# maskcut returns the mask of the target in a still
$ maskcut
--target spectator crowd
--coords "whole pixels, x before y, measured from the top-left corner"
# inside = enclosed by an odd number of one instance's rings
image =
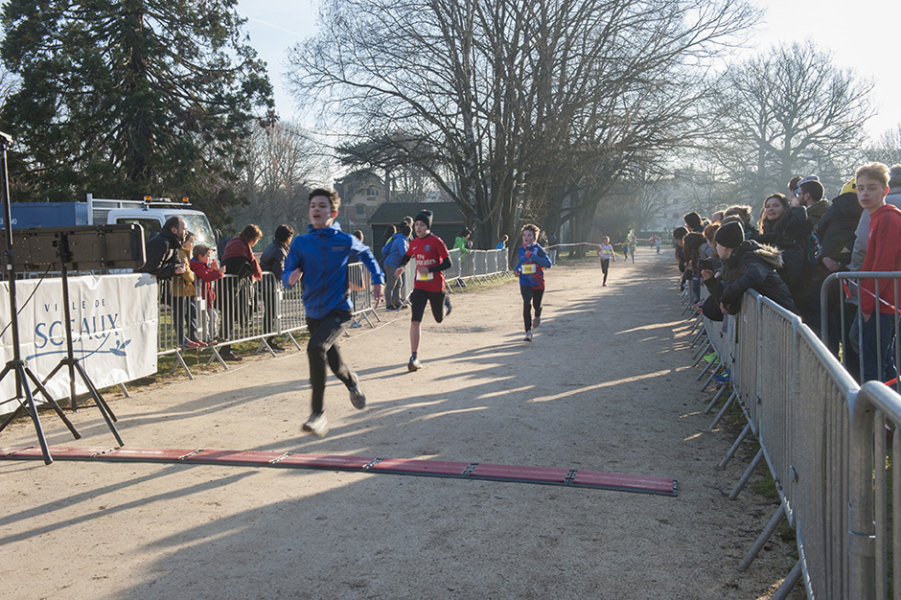
[[[757,219],[749,205],[733,205],[705,217],[694,211],[684,215],[684,225],[674,229],[675,253],[682,275],[681,288],[689,287],[699,309],[711,320],[720,321],[739,312],[744,291],[752,289],[798,315],[810,328],[822,336],[821,294],[827,294],[826,336],[830,350],[839,355],[851,374],[862,381],[877,379],[888,381],[896,377],[894,346],[899,314],[897,296],[901,265],[901,164],[890,167],[880,163],[862,165],[830,201],[818,176],[794,177],[787,184],[788,194],[775,192],[766,197]],[[833,277],[831,286],[822,287],[832,273],[849,271],[861,273],[895,273],[894,279],[859,276],[840,288]],[[701,284],[708,290],[707,298],[701,303]],[[863,373],[858,373],[862,358]]]

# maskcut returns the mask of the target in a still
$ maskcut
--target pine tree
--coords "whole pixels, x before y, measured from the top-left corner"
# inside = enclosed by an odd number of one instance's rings
[[[272,90],[262,62],[247,42],[233,0],[11,0],[3,6],[2,21],[5,33],[0,49],[3,65],[22,80],[17,92],[9,97],[0,115],[0,126],[17,140],[10,154],[10,175],[13,200],[70,200],[83,198],[86,191],[102,197],[138,198],[146,194],[179,196],[187,194],[215,212],[235,198],[230,185],[239,169],[243,147],[256,121],[274,121]]]

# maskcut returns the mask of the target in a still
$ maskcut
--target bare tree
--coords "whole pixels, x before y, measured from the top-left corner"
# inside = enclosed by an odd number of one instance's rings
[[[831,54],[817,49],[812,42],[782,45],[727,70],[716,87],[718,93],[712,110],[722,121],[721,136],[710,138],[713,156],[750,199],[761,199],[771,191],[783,191],[791,176],[817,173],[829,189],[840,185],[850,166],[856,162],[864,137],[863,126],[873,112],[869,99],[873,84],[858,78],[852,71],[836,68]]]
[[[250,141],[246,167],[242,170],[240,180],[242,204],[234,210],[234,226],[239,230],[248,223],[256,223],[266,233],[272,232],[278,224],[285,223],[299,229],[306,218],[305,197],[317,173],[321,172],[327,158],[318,151],[315,143],[304,131],[292,125],[275,124],[267,127],[259,126],[254,130]]]
[[[387,202],[410,202],[423,200],[427,189],[436,187],[430,175],[422,165],[427,165],[434,171],[440,168],[440,159],[436,151],[414,135],[409,135],[403,132],[396,132],[388,134],[357,135],[359,141],[338,146],[336,150],[341,165],[352,167],[378,169],[384,172],[384,181]],[[417,157],[415,162],[410,159],[411,155]]]
[[[881,134],[875,143],[871,144],[863,153],[863,159],[869,161],[877,161],[888,165],[892,165],[901,163],[901,123],[894,128],[886,131]]]
[[[555,230],[563,197],[588,187],[581,172],[601,170],[615,178],[630,160],[651,155],[658,145],[672,146],[677,130],[693,121],[685,112],[693,96],[684,94],[684,85],[703,79],[703,69],[717,42],[735,35],[753,22],[757,14],[741,0],[475,0],[466,3],[453,0],[328,0],[323,9],[323,34],[293,48],[289,56],[293,92],[318,99],[325,115],[337,116],[349,131],[402,131],[438,153],[421,155],[399,146],[395,149],[422,169],[455,201],[486,244],[503,233],[514,236],[520,208],[547,221]],[[581,200],[570,204],[585,208]],[[576,219],[578,209],[567,214]]]

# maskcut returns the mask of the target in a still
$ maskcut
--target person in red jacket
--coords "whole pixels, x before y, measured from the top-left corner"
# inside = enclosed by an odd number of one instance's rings
[[[252,282],[262,280],[262,270],[251,249],[262,237],[262,232],[256,224],[250,224],[245,227],[238,236],[231,239],[226,245],[220,258],[222,264],[226,269],[226,274],[237,276],[225,279],[220,285],[219,301],[223,327],[223,337],[230,340],[243,335],[243,330],[251,321],[253,310],[253,294],[255,289]],[[220,347],[220,356],[227,361],[238,361],[243,360],[232,351],[231,343]]]
[[[888,191],[889,168],[880,163],[867,163],[856,171],[858,202],[871,215],[866,252],[861,272],[901,272],[901,210],[884,201]],[[895,286],[899,280],[885,280],[861,279],[860,309],[863,322],[863,382],[875,379],[887,380],[896,377],[896,368],[893,352],[898,309]],[[876,281],[878,281],[878,299],[876,292]]]
[[[200,296],[205,300],[206,306],[203,317],[199,320],[200,328],[203,333],[203,341],[209,343],[215,340],[218,330],[218,312],[215,307],[216,292],[213,283],[222,278],[225,272],[225,267],[217,264],[212,254],[212,248],[202,244],[193,247],[193,256],[189,267],[203,284],[195,286],[200,288]]]

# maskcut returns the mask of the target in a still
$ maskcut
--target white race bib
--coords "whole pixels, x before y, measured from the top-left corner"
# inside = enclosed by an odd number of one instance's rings
[[[528,275],[533,274],[537,272],[537,265],[533,264],[523,264],[522,267],[522,274]]]
[[[430,272],[422,273],[417,271],[416,279],[419,281],[429,281],[433,280],[434,273]]]

